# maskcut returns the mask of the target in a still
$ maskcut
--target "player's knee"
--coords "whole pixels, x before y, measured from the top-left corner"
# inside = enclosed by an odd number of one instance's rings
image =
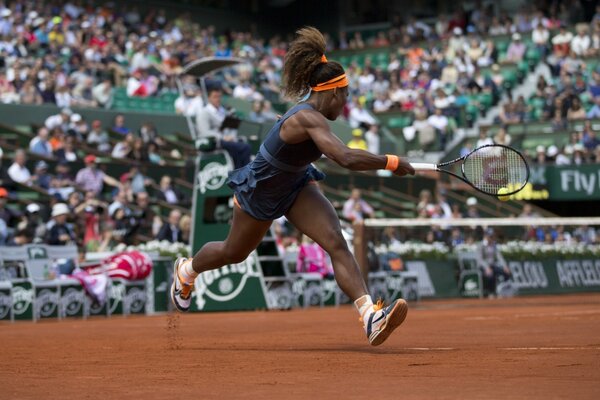
[[[339,254],[340,252],[344,252],[349,251],[347,244],[342,234],[338,231],[339,232],[333,232],[329,237],[329,242],[326,251],[330,254]]]

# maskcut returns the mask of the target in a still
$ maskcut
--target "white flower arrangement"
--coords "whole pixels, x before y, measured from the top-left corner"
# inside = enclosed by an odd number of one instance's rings
[[[593,245],[581,243],[569,243],[559,242],[552,244],[528,241],[512,241],[499,245],[499,249],[505,258],[516,260],[525,260],[545,258],[556,258],[560,259],[589,257],[594,258],[600,258],[600,245],[596,244]],[[445,243],[438,242],[431,244],[412,242],[398,244],[394,244],[390,246],[380,245],[375,248],[375,252],[379,255],[391,252],[395,253],[404,258],[419,260],[444,260],[448,259],[451,255],[462,252],[472,252],[478,250],[478,244],[458,244],[451,252]]]
[[[395,253],[402,257],[412,259],[428,259],[443,260],[447,258],[449,251],[449,249],[447,245],[441,242],[435,242],[431,244],[415,242],[409,242],[405,243],[395,243],[389,246],[383,245],[378,246],[375,250],[377,254],[383,254],[389,252]]]
[[[503,256],[507,258],[521,260],[535,258],[559,258],[557,259],[584,257],[600,257],[600,245],[593,244],[558,242],[551,244],[528,241],[512,241],[499,246]]]
[[[183,243],[172,243],[165,240],[161,241],[156,240],[144,243],[137,246],[128,246],[122,243],[119,244],[113,248],[113,251],[118,252],[136,250],[151,253],[157,253],[161,256],[174,258],[181,257],[189,257],[191,253],[191,247]]]

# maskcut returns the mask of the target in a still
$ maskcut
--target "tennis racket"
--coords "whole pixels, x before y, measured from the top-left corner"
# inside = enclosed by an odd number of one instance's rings
[[[466,155],[457,159],[439,164],[419,163],[410,163],[415,170],[444,172],[460,179],[482,193],[493,196],[498,196],[499,192],[504,196],[512,195],[523,189],[528,182],[530,173],[528,164],[522,154],[516,150],[508,146],[497,144],[491,144],[476,148]],[[447,167],[460,164],[462,176],[451,171]]]

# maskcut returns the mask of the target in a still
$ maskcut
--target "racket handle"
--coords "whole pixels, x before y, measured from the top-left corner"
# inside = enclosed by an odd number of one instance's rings
[[[416,170],[430,170],[435,171],[438,169],[436,164],[426,163],[410,163],[411,166]]]

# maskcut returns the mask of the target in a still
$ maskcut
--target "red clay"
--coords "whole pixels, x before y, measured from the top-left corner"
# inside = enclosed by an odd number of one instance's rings
[[[600,399],[600,294],[567,296],[518,298],[507,300],[475,300],[425,301],[412,306],[403,325],[380,347],[370,348],[359,324],[357,313],[350,306],[282,312],[262,312],[171,315],[32,323],[1,324],[0,329],[0,399],[119,399],[123,398],[146,399],[226,399],[239,398],[262,399],[351,399],[506,399],[510,398],[563,399]]]

